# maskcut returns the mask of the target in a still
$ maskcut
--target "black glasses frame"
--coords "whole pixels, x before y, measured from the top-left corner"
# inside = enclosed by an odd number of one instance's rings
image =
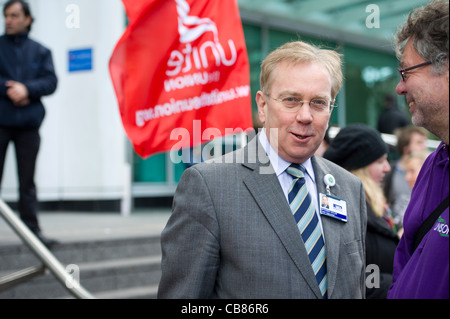
[[[403,81],[406,82],[405,73],[411,70],[428,65],[432,64],[432,62],[428,61],[405,69],[398,69],[398,70]]]

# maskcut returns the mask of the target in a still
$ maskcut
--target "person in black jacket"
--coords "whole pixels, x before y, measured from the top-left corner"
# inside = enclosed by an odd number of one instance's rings
[[[410,125],[410,121],[406,114],[397,107],[396,97],[392,94],[387,94],[385,97],[385,104],[383,110],[379,116],[378,121],[377,128],[380,133],[390,134],[394,134],[395,130],[406,126]]]
[[[376,265],[379,270],[379,285],[371,282],[376,287],[366,287],[366,299],[385,299],[389,288],[392,283],[393,263],[396,249],[399,239],[389,207],[386,202],[381,185],[384,177],[390,170],[390,166],[387,160],[388,147],[382,139],[379,132],[363,124],[353,124],[344,128],[338,133],[325,152],[324,157],[347,169],[361,180],[365,190],[367,209],[366,259],[366,265]]]
[[[56,242],[44,236],[40,228],[37,215],[38,206],[36,190],[34,180],[36,161],[40,145],[39,129],[45,115],[45,110],[40,97],[51,94],[56,90],[57,84],[51,53],[48,49],[28,37],[33,20],[28,3],[21,0],[10,0],[4,5],[5,29],[5,35],[0,37],[0,184],[2,176],[7,148],[10,142],[14,143],[16,154],[19,183],[19,198],[18,209],[22,220],[48,248]]]

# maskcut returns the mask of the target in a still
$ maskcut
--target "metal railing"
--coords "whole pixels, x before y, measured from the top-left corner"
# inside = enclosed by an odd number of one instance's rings
[[[73,284],[74,279],[66,270],[63,266],[49,250],[29,229],[16,215],[6,203],[0,198],[0,214],[11,228],[41,261],[43,265],[28,268],[7,276],[0,278],[0,291],[8,289],[27,280],[42,274],[45,272],[45,268],[49,269],[50,271],[66,290],[76,298],[81,299],[95,299],[95,297],[82,287],[79,283]],[[70,285],[66,284],[68,283],[73,283]]]

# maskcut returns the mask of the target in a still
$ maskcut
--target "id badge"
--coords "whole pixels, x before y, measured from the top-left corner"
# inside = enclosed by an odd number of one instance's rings
[[[346,201],[339,198],[321,193],[319,194],[320,200],[320,214],[331,217],[347,223],[347,205]]]

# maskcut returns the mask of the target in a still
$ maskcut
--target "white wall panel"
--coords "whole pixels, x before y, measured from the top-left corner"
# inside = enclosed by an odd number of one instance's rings
[[[125,139],[116,101],[108,70],[108,62],[115,45],[124,31],[125,15],[121,0],[29,0],[35,20],[30,37],[51,49],[59,82],[57,90],[53,95],[44,98],[47,114],[41,129],[42,143],[37,165],[36,181],[39,199],[43,201],[63,200],[120,199],[124,191]],[[17,180],[13,147],[9,147],[2,185],[2,197],[7,200],[15,200],[17,196]],[[93,54],[93,68],[89,71],[68,72],[68,55],[70,50],[86,49],[91,47]],[[0,32],[4,33],[3,14],[0,19]],[[5,1],[0,0],[2,8]],[[79,16],[74,16],[79,10]]]

